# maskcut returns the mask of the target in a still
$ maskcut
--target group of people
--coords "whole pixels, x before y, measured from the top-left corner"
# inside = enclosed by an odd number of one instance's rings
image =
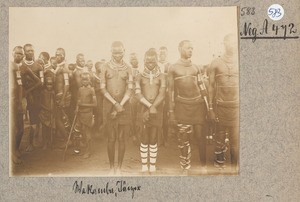
[[[225,154],[229,144],[231,165],[235,173],[238,169],[238,147],[239,99],[237,43],[233,35],[226,35],[224,39],[225,51],[223,55],[213,60],[209,68],[204,69],[197,65],[193,64],[191,60],[193,49],[192,42],[185,40],[180,42],[178,48],[180,55],[179,60],[173,64],[167,62],[167,47],[161,47],[158,51],[153,48],[148,49],[144,55],[144,70],[139,71],[137,56],[134,52],[130,54],[130,65],[123,60],[125,49],[121,41],[114,41],[111,46],[112,59],[108,61],[102,60],[95,63],[95,71],[93,71],[93,61],[85,61],[84,55],[80,53],[76,58],[76,64],[66,64],[66,51],[62,48],[58,48],[53,58],[46,52],[40,53],[38,60],[34,60],[34,49],[32,45],[16,46],[13,50],[13,60],[10,64],[11,114],[12,160],[14,164],[21,163],[20,143],[24,132],[24,114],[28,111],[30,125],[28,151],[33,150],[33,137],[42,127],[43,143],[44,150],[53,144],[53,138],[58,135],[64,139],[63,146],[73,146],[75,154],[82,154],[84,158],[89,158],[92,153],[93,134],[100,130],[99,126],[103,126],[102,133],[106,134],[108,140],[107,147],[108,157],[110,164],[110,175],[120,174],[125,151],[126,140],[130,133],[139,145],[140,151],[142,173],[155,173],[159,142],[167,145],[169,133],[173,133],[177,135],[180,154],[180,163],[183,173],[187,173],[191,166],[191,134],[196,137],[201,166],[206,170],[206,140],[208,123],[214,126],[215,157],[214,166],[224,168],[226,159]],[[117,141],[118,158],[115,166],[115,147]],[[83,148],[83,141],[86,146]]]

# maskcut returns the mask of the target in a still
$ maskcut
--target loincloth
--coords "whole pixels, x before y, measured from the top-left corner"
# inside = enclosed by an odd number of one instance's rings
[[[78,114],[77,121],[81,123],[80,124],[84,125],[88,127],[92,127],[93,125],[93,113],[92,111],[90,112],[79,112]]]
[[[237,102],[223,102],[217,101],[216,106],[216,115],[219,120],[219,123],[222,125],[227,126],[231,126],[238,125],[239,121],[239,103]]]
[[[198,101],[190,102],[191,101],[186,102],[176,99],[175,102],[175,107],[174,112],[176,120],[179,123],[192,125],[197,124],[204,124],[204,123],[206,120],[207,108],[206,110],[205,102],[197,100]]]
[[[39,114],[39,118],[41,122],[41,123],[50,128],[53,127],[51,128],[55,128],[55,121],[53,112],[43,109],[42,109]]]

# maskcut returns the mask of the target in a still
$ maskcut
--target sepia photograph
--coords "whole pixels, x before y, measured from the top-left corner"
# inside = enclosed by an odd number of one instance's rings
[[[147,177],[154,176],[180,176],[239,175],[240,162],[239,109],[239,59],[238,6],[229,7],[74,7],[9,7],[9,101],[10,177],[56,177],[83,176],[96,177],[129,176]]]

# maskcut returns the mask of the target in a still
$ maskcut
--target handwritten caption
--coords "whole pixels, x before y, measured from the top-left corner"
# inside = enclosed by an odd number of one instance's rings
[[[251,22],[246,22],[242,25],[241,29],[240,34],[241,39],[248,39],[252,40],[253,44],[257,39],[284,39],[282,40],[291,39],[297,39],[300,37],[297,35],[298,31],[295,25],[296,24],[292,22],[284,24],[284,23],[280,24],[275,22],[269,22],[269,20],[268,19],[264,19],[260,25],[255,25]],[[241,10],[240,15],[243,16],[248,16],[255,15],[256,12],[255,7],[242,7]],[[283,15],[283,10],[269,9],[269,15],[271,15],[278,19],[278,17]]]
[[[141,191],[141,187],[140,185],[136,185],[134,186],[127,183],[127,182],[123,180],[119,180],[115,183],[108,182],[102,187],[97,187],[91,184],[88,184],[84,185],[82,181],[78,182],[79,181],[75,181],[73,185],[72,190],[76,194],[80,194],[85,195],[83,194],[92,195],[97,195],[101,194],[106,195],[113,195],[117,198],[119,194],[124,193],[131,193],[132,200],[134,197],[136,192]]]

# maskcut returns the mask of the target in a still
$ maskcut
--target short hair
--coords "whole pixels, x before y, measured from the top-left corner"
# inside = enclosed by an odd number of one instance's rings
[[[14,46],[13,52],[17,50],[18,49],[22,49],[23,51],[23,47],[21,46],[16,46],[15,48]]]
[[[33,45],[31,44],[25,44],[23,47],[24,52],[26,48],[27,47],[33,47]]]
[[[123,47],[124,49],[124,46],[122,42],[120,41],[114,41],[111,46],[112,47]]]
[[[181,48],[182,48],[184,44],[190,42],[189,40],[183,40],[180,42],[178,47]]]
[[[157,60],[157,53],[155,48],[150,48],[147,52],[146,50],[145,57],[150,56],[154,56]]]
[[[48,52],[41,52],[40,54],[48,61],[50,58],[50,56]]]
[[[163,46],[162,46],[158,49],[160,50],[164,50],[168,51],[167,47]]]
[[[57,51],[61,51],[62,52],[64,57],[65,57],[65,50],[62,48],[57,48],[56,52]]]
[[[76,59],[77,61],[79,57],[84,57],[84,54],[80,53],[78,54],[77,54]]]

